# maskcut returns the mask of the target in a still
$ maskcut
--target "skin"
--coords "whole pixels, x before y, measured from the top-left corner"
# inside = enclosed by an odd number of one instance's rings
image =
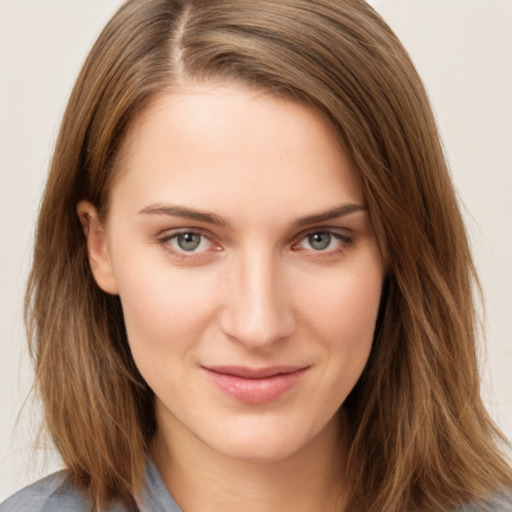
[[[339,466],[343,418],[338,411],[366,365],[371,347],[384,274],[382,258],[360,184],[334,134],[320,116],[303,105],[237,86],[196,86],[160,97],[133,123],[125,141],[119,173],[111,191],[111,206],[104,224],[100,224],[95,206],[82,200],[77,209],[87,236],[91,267],[98,285],[106,292],[120,295],[130,345],[136,365],[156,395],[157,433],[150,451],[168,488],[185,511],[332,510],[342,487]],[[247,403],[216,387],[207,369],[218,364],[257,369],[286,365],[302,369],[295,385],[265,403]],[[332,210],[331,218],[320,219],[319,215]],[[185,239],[182,232],[198,234]]]

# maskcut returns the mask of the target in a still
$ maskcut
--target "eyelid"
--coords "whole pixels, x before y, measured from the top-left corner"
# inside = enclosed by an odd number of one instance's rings
[[[160,233],[157,237],[158,244],[162,246],[165,251],[184,260],[191,261],[204,257],[211,252],[216,252],[222,250],[219,243],[214,238],[212,235],[203,229],[192,227],[188,227],[186,228],[178,228],[166,230]],[[170,241],[181,234],[196,234],[208,240],[211,244],[213,248],[197,252],[181,250],[174,247],[170,244]]]
[[[353,231],[347,228],[342,228],[330,226],[316,226],[316,227],[305,229],[307,230],[302,231],[294,237],[294,240],[299,241],[312,234],[319,233],[329,233],[335,236],[340,237],[347,240],[351,240],[352,237],[348,234]]]
[[[347,247],[353,243],[353,237],[346,234],[346,232],[351,230],[344,228],[337,228],[330,226],[317,226],[303,231],[296,236],[292,244],[292,249],[297,247],[309,236],[316,233],[327,233],[339,240],[341,246],[334,249],[324,251],[311,249],[309,250],[319,256],[324,255],[326,256],[335,253],[344,251]],[[308,251],[308,249],[299,249],[298,250]]]
[[[171,228],[163,230],[156,235],[157,240],[161,240],[170,239],[178,235],[187,233],[196,234],[200,235],[210,240],[214,243],[219,243],[215,241],[216,237],[208,230],[198,227],[191,226],[189,227]]]

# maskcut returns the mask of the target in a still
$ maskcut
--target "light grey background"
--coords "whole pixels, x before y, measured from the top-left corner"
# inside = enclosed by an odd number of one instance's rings
[[[403,40],[424,79],[438,119],[455,182],[464,208],[477,266],[482,279],[487,308],[486,329],[488,349],[482,360],[483,392],[491,413],[508,437],[512,439],[512,293],[512,113],[512,0],[373,0],[373,4]],[[39,404],[25,408],[15,429],[15,420],[30,387],[31,372],[26,351],[21,314],[24,287],[30,259],[33,226],[50,153],[70,89],[89,48],[104,24],[121,2],[117,0],[0,0],[0,405],[0,501],[18,488],[58,466],[58,459],[50,456],[47,465],[32,449]]]

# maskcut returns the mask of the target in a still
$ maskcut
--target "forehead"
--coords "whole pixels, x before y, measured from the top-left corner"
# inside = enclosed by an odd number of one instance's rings
[[[119,165],[119,175],[112,191],[112,202],[121,197],[132,202],[134,208],[144,208],[148,202],[169,202],[188,203],[215,211],[236,207],[242,211],[251,203],[260,203],[261,207],[279,210],[309,204],[313,210],[317,207],[321,209],[347,201],[364,202],[361,185],[351,168],[347,157],[331,128],[319,113],[299,103],[237,86],[206,86],[202,85],[161,96],[133,122],[127,135]]]

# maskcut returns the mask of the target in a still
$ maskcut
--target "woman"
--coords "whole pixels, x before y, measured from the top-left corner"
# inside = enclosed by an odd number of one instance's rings
[[[65,114],[40,212],[33,266],[27,294],[27,317],[38,390],[45,405],[46,425],[68,469],[12,497],[1,510],[117,509],[122,510],[312,510],[377,511],[481,509],[507,511],[512,476],[497,444],[503,441],[481,403],[474,345],[474,315],[471,292],[474,275],[466,237],[423,86],[402,46],[382,20],[363,1],[209,1],[129,0],[104,29],[80,74]]]

